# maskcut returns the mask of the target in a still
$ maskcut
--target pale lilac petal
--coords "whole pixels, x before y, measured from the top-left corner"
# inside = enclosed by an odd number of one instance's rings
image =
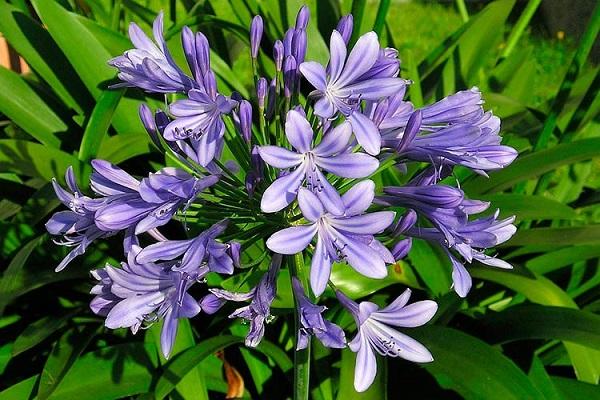
[[[179,311],[179,316],[187,318],[191,318],[197,315],[202,310],[199,304],[192,296],[187,293],[185,293],[183,297],[182,303],[181,307]]]
[[[414,339],[391,328],[387,328],[381,333],[386,335],[385,337],[387,341],[391,341],[398,350],[397,353],[398,356],[409,361],[423,363],[432,362],[433,358],[428,349],[419,342]]]
[[[313,131],[311,125],[301,113],[295,110],[290,110],[287,115],[285,125],[285,133],[290,143],[298,152],[303,153],[310,151],[313,137]]]
[[[332,260],[331,260],[321,237],[319,236],[313,255],[310,273],[310,280],[311,288],[315,296],[319,296],[323,293],[327,286],[331,272]]]
[[[300,166],[289,174],[279,178],[272,183],[264,192],[261,201],[261,210],[264,212],[270,213],[279,211],[286,207],[295,199],[297,191],[305,177],[304,167]]]
[[[262,159],[268,164],[274,167],[282,169],[294,167],[302,162],[302,156],[299,154],[278,146],[261,146],[257,148]]]
[[[336,218],[330,220],[330,224],[339,230],[356,234],[371,235],[382,232],[386,228],[393,222],[395,216],[395,212],[389,211],[380,211],[372,213],[354,216],[350,218]]]
[[[325,212],[322,204],[318,197],[309,190],[305,188],[301,187],[298,192],[298,203],[304,217],[308,220],[312,222],[316,222]]]
[[[339,88],[346,86],[354,81],[370,69],[376,61],[379,54],[379,45],[377,35],[375,32],[368,32],[359,38],[350,53],[342,73],[339,78],[335,83],[335,86]]]
[[[327,320],[324,320],[325,327],[325,331],[316,331],[315,336],[321,341],[323,345],[329,348],[342,348],[346,347],[346,340],[344,331],[337,325]]]
[[[342,200],[346,209],[345,216],[351,216],[360,214],[366,211],[373,201],[375,193],[375,185],[373,181],[369,180],[365,180],[356,184],[342,196]]]
[[[346,119],[351,123],[353,131],[359,144],[361,145],[366,152],[372,155],[376,155],[379,154],[381,146],[381,136],[379,130],[369,118],[360,112],[354,112]]]
[[[171,353],[176,337],[178,325],[177,317],[174,313],[172,309],[170,309],[165,316],[162,327],[161,331],[160,342],[162,352],[164,357],[168,359]]]
[[[326,90],[326,75],[325,68],[320,64],[316,62],[312,61],[300,63],[299,69],[302,74],[317,90],[324,91]]]
[[[395,307],[392,309],[386,308],[373,314],[372,318],[389,325],[401,327],[417,327],[426,324],[436,313],[438,306],[434,301],[428,300],[423,301],[419,301],[403,307]]]
[[[451,261],[453,270],[452,271],[453,289],[461,298],[465,298],[470,290],[472,286],[472,279],[470,275],[462,263],[458,261],[454,256],[449,256]]]
[[[315,234],[317,229],[316,225],[306,225],[304,226],[296,226],[284,229],[275,233],[267,240],[266,244],[269,249],[277,253],[291,255],[300,252],[306,248],[311,241]]]
[[[325,133],[321,141],[313,150],[314,154],[321,157],[327,157],[345,150],[348,146],[352,132],[352,128],[349,122],[344,122]]]
[[[123,300],[114,306],[107,316],[105,323],[105,326],[111,329],[130,327],[143,319],[144,316],[151,313],[164,298],[164,295],[160,292],[151,292],[146,294],[130,297]]]
[[[338,31],[334,30],[332,33],[330,40],[330,63],[329,61],[330,78],[329,78],[331,82],[335,82],[339,78],[344,66],[347,54],[346,44]]]
[[[327,171],[341,177],[348,178],[362,178],[370,175],[378,169],[379,165],[379,161],[373,157],[363,153],[343,153],[336,156],[326,157],[315,157],[315,163]]]
[[[368,342],[368,340],[364,334],[360,334],[360,348],[359,346],[356,359],[354,381],[354,387],[357,392],[364,392],[370,387],[374,380],[377,372],[376,357]]]
[[[315,114],[323,118],[328,119],[332,117],[335,114],[336,110],[335,104],[326,96],[324,96],[317,101],[314,106],[314,110]]]
[[[349,85],[335,92],[341,97],[353,96],[353,94],[360,93],[360,98],[363,100],[376,100],[396,94],[400,90],[406,85],[406,81],[400,78],[381,78],[377,79],[371,79]]]
[[[146,247],[139,252],[135,258],[135,262],[142,264],[159,260],[172,260],[185,253],[193,240],[170,240],[153,244]]]
[[[367,245],[358,241],[349,239],[349,238],[337,234],[338,242],[346,245],[343,251],[348,264],[358,272],[363,275],[370,278],[379,279],[385,278],[387,275],[387,269],[383,260],[379,256],[376,251],[372,249]]]
[[[319,199],[327,211],[332,214],[336,216],[340,216],[344,214],[345,210],[341,197],[337,191],[318,169],[315,172],[315,174],[320,181],[321,185],[319,189],[317,189],[316,194]]]

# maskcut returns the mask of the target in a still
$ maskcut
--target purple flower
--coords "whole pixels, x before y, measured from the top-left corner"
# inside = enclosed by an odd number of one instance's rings
[[[301,326],[298,331],[297,345],[296,350],[305,349],[308,344],[308,339],[310,335],[316,336],[324,346],[331,348],[342,348],[346,346],[346,340],[344,332],[340,327],[323,318],[321,314],[326,310],[326,306],[319,306],[314,304],[307,298],[300,282],[296,277],[292,277],[292,286],[293,290]]]
[[[316,90],[311,93],[311,97],[317,99],[315,106],[315,114],[326,119],[332,118],[337,112],[341,112],[352,125],[353,130],[359,143],[369,154],[375,155],[379,153],[381,144],[381,139],[379,131],[373,122],[365,115],[360,112],[360,100],[378,100],[398,92],[407,82],[397,77],[381,76],[369,73],[381,55],[377,36],[374,32],[370,32],[360,37],[346,60],[347,51],[345,42],[339,32],[333,31],[330,44],[330,51],[329,74],[321,64],[314,62],[306,62],[300,65],[300,71]]]
[[[83,195],[77,184],[72,167],[69,167],[65,174],[65,179],[68,187],[72,193],[68,192],[59,185],[55,179],[52,180],[52,184],[57,197],[70,211],[60,211],[55,213],[48,221],[45,226],[48,232],[52,235],[63,237],[60,241],[56,240],[55,243],[73,248],[54,270],[57,272],[63,270],[74,258],[85,253],[86,249],[94,240],[114,235],[117,232],[100,230],[94,223],[94,213],[103,203],[103,199],[94,199]]]
[[[250,33],[251,55],[254,60],[257,58],[263,33],[263,21],[261,16],[257,15],[252,19],[250,29]]]
[[[227,114],[236,106],[237,102],[217,93],[215,75],[210,70],[206,75],[204,82],[205,91],[193,89],[188,92],[188,98],[177,101],[170,106],[170,113],[177,118],[167,125],[164,132],[164,138],[169,141],[179,141],[187,139],[191,139],[191,144],[197,155],[196,160],[201,166],[206,167],[221,150],[225,126],[222,120],[222,115]]]
[[[284,48],[283,44],[281,40],[277,40],[274,44],[273,49],[273,58],[275,62],[276,68],[278,72],[282,70],[283,65],[284,53]]]
[[[340,19],[336,28],[336,31],[339,32],[345,44],[347,45],[351,37],[353,29],[353,14],[349,14],[340,18]]]
[[[116,231],[135,226],[135,232],[138,234],[166,224],[182,206],[187,206],[202,191],[218,181],[218,177],[212,175],[202,178],[197,178],[180,169],[168,167],[148,176],[140,182],[121,169],[103,160],[93,160],[92,164],[94,169],[91,180],[92,187],[97,193],[107,197],[105,204],[98,208],[95,213],[95,223],[102,231]]]
[[[284,89],[284,96],[287,98],[291,98],[293,92],[295,87],[297,74],[297,65],[296,60],[293,55],[288,55],[284,61],[283,67]]]
[[[163,35],[163,13],[161,12],[154,21],[153,31],[156,44],[150,40],[137,24],[131,23],[129,29],[129,36],[135,48],[127,51],[122,55],[110,60],[109,64],[119,69],[118,76],[123,82],[112,87],[129,86],[138,87],[149,92],[167,93],[178,92],[186,92],[198,85],[180,69],[173,59],[166,45]]]
[[[260,343],[264,334],[264,324],[271,318],[270,307],[275,297],[276,291],[276,282],[282,259],[281,255],[274,254],[268,272],[264,274],[257,286],[247,293],[234,293],[219,289],[212,289],[209,291],[219,298],[230,301],[246,301],[251,300],[251,303],[247,306],[239,308],[230,315],[229,318],[242,318],[250,323],[250,328],[245,341],[246,346],[255,347]]]
[[[144,323],[152,323],[158,320],[163,320],[161,335],[161,348],[164,356],[168,358],[175,340],[179,318],[190,318],[200,313],[200,307],[194,298],[187,293],[188,289],[196,282],[202,279],[207,270],[198,271],[194,274],[171,270],[172,263],[140,263],[136,262],[136,256],[142,249],[134,245],[128,255],[128,263],[122,263],[122,268],[115,268],[109,265],[104,268],[92,271],[92,275],[100,282],[90,290],[95,296],[90,305],[94,313],[106,317],[105,325],[110,329],[129,328],[135,334]]]
[[[419,301],[406,306],[411,294],[410,289],[406,289],[403,294],[386,307],[380,310],[379,306],[367,301],[357,304],[340,291],[335,291],[339,301],[354,317],[358,330],[356,337],[349,344],[350,349],[357,354],[355,372],[354,386],[357,392],[362,392],[368,389],[376,375],[377,369],[375,351],[383,356],[400,357],[410,361],[424,363],[433,361],[432,355],[421,343],[398,331],[392,327],[417,327],[425,324],[434,316],[437,310],[437,304],[431,300]]]
[[[329,212],[338,215],[344,214],[344,207],[337,192],[321,172],[321,168],[335,175],[347,178],[360,178],[368,176],[378,168],[379,164],[375,158],[363,153],[350,153],[346,151],[348,147],[351,134],[350,125],[345,122],[326,133],[322,141],[317,145],[313,147],[312,143],[314,134],[311,126],[302,113],[292,110],[288,112],[285,127],[285,135],[296,151],[292,151],[276,146],[259,146],[259,152],[263,160],[268,164],[280,169],[289,168],[294,168],[290,173],[279,178],[271,184],[264,193],[261,202],[261,209],[265,212],[276,212],[286,207],[293,201],[300,186],[305,179],[309,189],[316,193]]]
[[[303,5],[298,12],[296,18],[295,25],[295,29],[298,30],[302,30],[306,29],[307,26],[310,18],[310,11],[307,5]]]
[[[214,225],[194,238],[186,240],[175,240],[161,241],[144,248],[137,256],[136,261],[140,263],[154,262],[160,260],[173,260],[183,255],[181,261],[172,267],[174,271],[181,271],[189,273],[193,273],[202,267],[214,272],[226,274],[232,274],[234,270],[235,265],[239,266],[239,246],[236,242],[226,244],[216,241],[216,237],[223,233],[227,226],[227,221],[225,220]]]
[[[252,135],[252,107],[250,103],[246,100],[242,100],[239,104],[239,127],[240,133],[246,143],[250,143]]]
[[[204,81],[206,76],[210,70],[210,48],[207,37],[199,31],[195,34],[186,25],[182,31],[182,44],[184,53],[189,67],[195,79],[195,88],[204,89]]]
[[[325,289],[330,275],[332,262],[344,260],[359,273],[370,278],[381,279],[388,275],[385,263],[395,263],[392,254],[373,235],[381,232],[393,222],[395,212],[383,211],[365,214],[374,197],[374,182],[367,180],[357,184],[342,196],[344,213],[341,217],[326,212],[324,205],[311,191],[301,187],[298,193],[298,203],[305,219],[309,221],[309,224],[287,228],[273,234],[266,242],[268,249],[281,254],[294,254],[304,250],[316,234],[317,240],[312,259],[310,277],[311,287],[315,295],[320,296]]]

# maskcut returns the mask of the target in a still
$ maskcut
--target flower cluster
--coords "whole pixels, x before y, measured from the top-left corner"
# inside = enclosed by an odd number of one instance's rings
[[[346,264],[368,279],[386,278],[389,266],[408,255],[413,239],[425,240],[445,250],[452,268],[453,289],[464,298],[473,284],[465,265],[475,261],[495,267],[510,268],[509,264],[485,252],[515,234],[514,218],[498,220],[498,212],[472,218],[489,207],[489,203],[468,199],[462,190],[450,185],[453,168],[458,165],[482,175],[510,164],[518,154],[510,147],[501,145],[499,118],[486,111],[478,88],[462,91],[417,110],[404,96],[410,81],[399,77],[400,63],[396,49],[381,47],[375,32],[364,33],[351,47],[353,16],[344,16],[330,36],[328,64],[307,60],[309,8],[299,10],[295,25],[280,40],[267,34],[261,16],[255,16],[250,25],[250,50],[255,78],[255,94],[220,93],[217,76],[211,67],[209,42],[205,36],[185,27],[181,37],[188,73],[174,60],[163,37],[163,14],[154,21],[154,42],[133,22],[128,33],[135,48],[110,61],[122,82],[115,86],[137,87],[149,93],[178,94],[166,109],[153,111],[142,104],[139,116],[153,143],[173,164],[139,179],[104,160],[94,160],[90,183],[95,197],[87,197],[79,188],[71,168],[65,174],[69,192],[53,181],[57,196],[69,210],[55,213],[46,225],[59,244],[74,247],[56,269],[61,270],[94,241],[124,232],[125,263],[91,271],[96,281],[91,309],[105,319],[107,328],[130,328],[132,332],[155,321],[162,321],[161,348],[167,358],[173,346],[179,318],[191,318],[200,313],[213,314],[232,303],[245,302],[228,316],[249,321],[246,346],[258,346],[265,332],[279,284],[291,285],[298,314],[297,350],[307,348],[311,335],[330,348],[348,347],[356,353],[355,389],[364,392],[376,378],[376,354],[425,363],[434,360],[428,349],[399,330],[427,324],[438,308],[431,300],[409,303],[409,288],[383,309],[368,300],[357,303],[330,281],[333,264]],[[254,268],[249,272],[261,274],[256,286],[244,294],[206,285],[207,274],[235,275],[238,268]],[[356,335],[348,343],[343,328],[326,318],[326,306],[317,304],[320,296],[338,301],[356,320]],[[387,167],[411,175],[404,186],[377,186],[371,177]],[[172,221],[179,221],[195,234],[185,239],[169,239],[158,229]],[[272,46],[274,77],[261,76],[268,46]],[[293,256],[303,252],[310,257],[310,272],[306,277]],[[289,268],[291,282],[277,282],[281,268]]]

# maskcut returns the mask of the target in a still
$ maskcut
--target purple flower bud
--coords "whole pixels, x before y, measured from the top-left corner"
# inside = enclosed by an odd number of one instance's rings
[[[409,209],[398,221],[394,229],[393,235],[395,236],[403,234],[408,230],[416,223],[417,219],[417,214],[413,209]]]
[[[422,114],[421,110],[415,110],[411,115],[408,120],[405,130],[401,139],[398,143],[395,150],[399,153],[408,148],[415,138],[421,127],[422,119]]]
[[[241,245],[239,242],[231,241],[233,242],[229,242],[229,247],[228,252],[232,260],[233,260],[234,266],[239,268],[241,264],[240,261],[241,249]]]
[[[284,57],[290,56],[292,53],[292,42],[295,31],[295,28],[291,28],[286,31],[283,41],[284,51]]]
[[[344,41],[347,45],[352,34],[353,28],[353,17],[350,13],[349,15],[343,16],[339,21],[336,29],[341,35]]]
[[[291,52],[295,59],[297,65],[301,64],[304,60],[306,55],[307,45],[307,37],[305,29],[299,29],[294,32],[292,43],[292,47]]]
[[[296,74],[297,76],[296,70],[297,64],[294,56],[289,56],[285,58],[283,67],[284,79],[284,94],[286,98],[290,98],[294,90],[294,85],[296,78]]]
[[[246,143],[251,143],[252,127],[252,106],[247,100],[242,100],[239,106],[239,121],[241,134]]]
[[[307,5],[303,5],[300,9],[297,15],[296,20],[295,27],[297,30],[302,29],[306,29],[307,26],[310,18],[310,11]]]
[[[267,94],[267,86],[268,84],[266,78],[262,77],[260,78],[259,78],[256,85],[257,87],[257,93],[258,103],[259,109],[263,110],[265,105],[265,98]]]
[[[157,127],[154,118],[150,109],[146,104],[142,104],[139,109],[139,115],[142,123],[144,127],[148,133],[152,142],[159,150],[163,150],[163,147],[159,139],[159,135]]]
[[[269,119],[274,115],[275,109],[277,82],[276,78],[273,78],[270,83],[269,85],[268,92],[268,98],[266,114]]]
[[[411,248],[412,244],[412,238],[408,238],[400,241],[394,246],[391,252],[394,257],[395,260],[398,261],[402,259],[407,255]]]
[[[276,67],[276,69],[278,72],[282,70],[284,55],[284,46],[282,41],[281,40],[277,40],[274,45],[273,50],[273,56],[275,61]]]
[[[202,311],[207,314],[211,315],[217,312],[226,302],[226,300],[218,297],[212,293],[210,293],[205,296],[199,301],[199,305]]]
[[[263,33],[263,21],[261,16],[257,15],[252,20],[250,28],[251,55],[254,60],[258,57],[258,53]]]

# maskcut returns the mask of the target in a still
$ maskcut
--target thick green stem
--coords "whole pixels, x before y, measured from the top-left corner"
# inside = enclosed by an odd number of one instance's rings
[[[307,348],[301,350],[297,350],[294,355],[294,400],[308,400],[310,391],[310,353],[311,345],[309,336]],[[293,262],[290,262],[291,276],[295,276],[299,279],[308,294],[308,277],[306,273],[302,252],[294,255]],[[300,318],[298,314],[298,307],[294,307],[295,319],[295,332],[297,332],[301,325]],[[298,300],[294,298],[296,302]]]

